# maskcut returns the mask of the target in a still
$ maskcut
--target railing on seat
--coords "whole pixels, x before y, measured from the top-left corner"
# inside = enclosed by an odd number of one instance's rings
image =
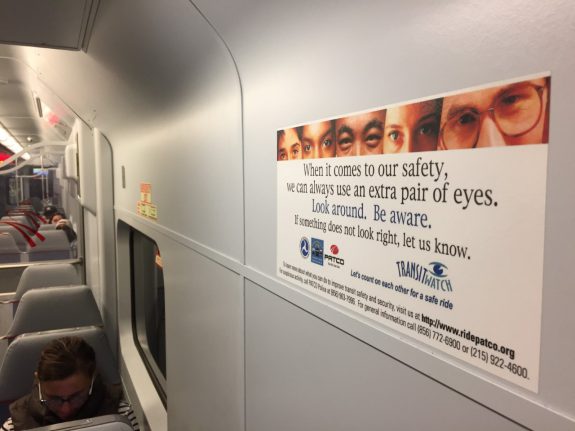
[[[127,418],[128,417],[117,414],[112,415],[106,415],[92,418],[73,421],[47,426],[30,429],[30,431],[71,431],[75,430],[92,431],[131,431],[132,429],[130,422]]]

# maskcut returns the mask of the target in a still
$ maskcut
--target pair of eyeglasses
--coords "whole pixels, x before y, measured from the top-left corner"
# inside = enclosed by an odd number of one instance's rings
[[[538,123],[543,110],[542,94],[545,87],[531,84],[525,84],[510,88],[497,97],[491,107],[484,111],[479,111],[473,108],[464,107],[451,114],[440,131],[443,145],[446,149],[457,148],[474,148],[477,144],[481,126],[481,117],[485,114],[489,115],[503,134],[510,137],[517,137],[525,134],[532,130]]]
[[[51,396],[43,397],[42,395],[41,384],[38,380],[38,385],[39,399],[42,404],[51,410],[55,410],[61,408],[63,404],[67,402],[71,407],[76,408],[81,407],[88,399],[92,395],[93,386],[95,378],[95,373],[92,377],[90,386],[89,390],[85,391],[81,391],[68,397]]]

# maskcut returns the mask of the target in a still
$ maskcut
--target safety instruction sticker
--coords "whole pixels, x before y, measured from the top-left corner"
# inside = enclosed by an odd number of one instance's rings
[[[542,288],[545,196],[547,167],[550,76],[539,75],[333,118],[277,131],[277,272],[278,276],[412,338],[531,391],[538,392]]]
[[[140,199],[137,203],[137,214],[150,219],[157,221],[158,217],[158,213],[157,206],[152,203],[152,195],[151,191],[152,189],[151,184],[147,183],[140,183]]]

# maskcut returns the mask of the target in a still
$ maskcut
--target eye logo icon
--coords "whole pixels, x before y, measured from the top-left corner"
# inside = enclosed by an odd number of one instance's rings
[[[334,244],[330,246],[330,250],[333,255],[337,255],[339,252],[339,247],[338,249],[337,245]]]
[[[299,245],[300,253],[303,258],[308,258],[310,253],[310,246],[309,241],[306,237],[302,237],[300,240]]]
[[[435,277],[443,278],[447,277],[447,274],[445,273],[448,268],[443,264],[439,262],[432,262],[429,264],[432,268],[431,271]]]

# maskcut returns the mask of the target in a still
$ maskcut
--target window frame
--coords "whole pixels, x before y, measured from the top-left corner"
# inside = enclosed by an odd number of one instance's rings
[[[160,368],[149,346],[146,323],[146,316],[137,312],[139,303],[144,300],[136,294],[137,285],[142,277],[144,283],[148,280],[154,280],[154,277],[136,276],[136,259],[140,258],[144,258],[142,247],[135,247],[135,241],[139,241],[136,236],[140,236],[141,240],[148,240],[159,252],[159,248],[156,241],[139,231],[130,226],[129,239],[130,261],[130,273],[131,287],[130,285],[131,307],[132,333],[135,346],[141,357],[154,386],[164,406],[167,407],[167,387],[166,385],[167,377]],[[166,340],[165,333],[165,296],[163,302],[164,329],[164,344]],[[164,278],[162,269],[162,284]],[[164,345],[164,355],[167,347]],[[149,270],[146,275],[154,271]],[[140,284],[139,289],[143,288]]]

